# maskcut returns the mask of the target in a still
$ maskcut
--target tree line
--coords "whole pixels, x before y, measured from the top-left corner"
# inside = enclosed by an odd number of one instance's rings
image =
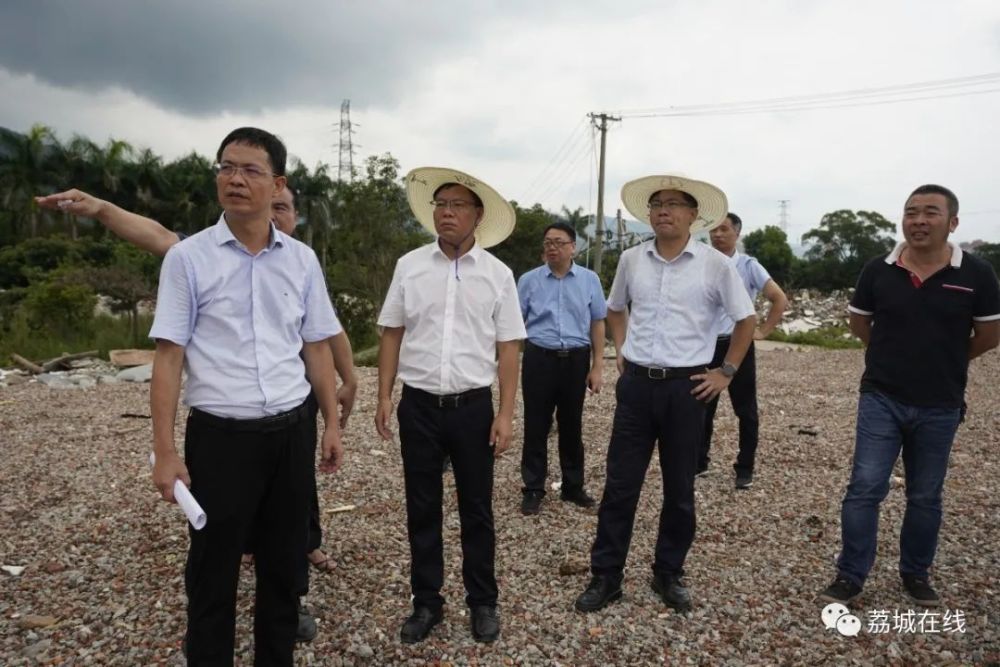
[[[0,338],[0,364],[17,344],[27,353],[51,345],[93,345],[95,336],[100,347],[141,343],[144,326],[138,304],[154,296],[160,260],[135,250],[109,233],[100,224],[63,213],[39,209],[33,197],[74,187],[156,220],[174,231],[192,234],[216,222],[219,214],[211,159],[193,152],[172,161],[114,138],[101,145],[77,134],[64,143],[42,124],[23,134],[0,128]],[[331,166],[321,163],[311,169],[293,158],[287,170],[288,182],[297,192],[297,208],[302,219],[297,236],[316,251],[344,325],[358,350],[376,343],[375,318],[390,281],[396,258],[430,239],[408,209],[399,162],[389,154],[368,157],[348,182],[333,179]],[[876,212],[843,210],[829,213],[802,240],[809,246],[804,259],[795,258],[783,231],[771,226],[743,235],[744,246],[785,286],[830,290],[852,286],[865,260],[891,249],[896,226]],[[578,231],[579,263],[586,263],[593,220],[580,209],[551,212],[536,203],[528,207],[513,201],[518,223],[511,237],[492,251],[518,275],[540,264],[542,230],[551,222],[562,219]],[[100,321],[92,317],[98,293],[105,296],[109,309],[127,314],[125,331],[101,341]],[[601,279],[610,288],[620,250],[613,247],[605,250]],[[1000,265],[1000,244],[987,244],[976,250]]]

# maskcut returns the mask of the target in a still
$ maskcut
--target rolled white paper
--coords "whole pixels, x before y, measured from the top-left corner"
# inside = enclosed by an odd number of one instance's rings
[[[177,478],[173,489],[175,498],[178,504],[195,530],[201,530],[207,524],[207,517],[205,512],[183,482]],[[155,464],[155,454],[151,452],[149,460],[151,466]]]

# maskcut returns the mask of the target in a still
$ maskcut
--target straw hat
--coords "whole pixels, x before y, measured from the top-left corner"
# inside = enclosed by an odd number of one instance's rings
[[[494,246],[505,240],[512,232],[515,226],[516,218],[513,207],[493,188],[472,176],[454,169],[433,167],[423,167],[411,170],[405,177],[407,197],[412,212],[425,229],[436,235],[434,224],[432,199],[435,191],[441,186],[447,183],[456,183],[465,187],[479,196],[483,204],[483,215],[475,231],[475,237],[479,245],[485,249]]]
[[[653,175],[630,181],[622,187],[621,198],[627,210],[638,220],[650,223],[648,203],[650,198],[654,193],[664,190],[677,190],[691,195],[698,202],[698,216],[691,226],[691,233],[710,230],[722,222],[726,217],[728,210],[728,203],[725,194],[717,187],[705,182],[691,179],[677,175]]]

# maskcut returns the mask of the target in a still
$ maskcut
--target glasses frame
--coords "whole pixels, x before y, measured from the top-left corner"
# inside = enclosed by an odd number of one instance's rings
[[[669,210],[674,210],[684,208],[693,209],[698,207],[693,206],[686,202],[669,201],[665,202],[657,200],[654,200],[647,203],[648,210],[655,210],[665,208]]]
[[[475,201],[460,199],[455,200],[433,200],[429,202],[434,210],[450,210],[456,213],[459,213],[480,207]]]
[[[275,173],[267,171],[260,171],[256,165],[237,165],[229,163],[213,163],[212,170],[217,177],[230,179],[242,173],[245,178],[249,180],[261,181],[267,178],[275,178]],[[226,172],[231,170],[231,174]]]

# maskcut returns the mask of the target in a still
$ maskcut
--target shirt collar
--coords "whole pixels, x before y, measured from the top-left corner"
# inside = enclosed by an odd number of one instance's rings
[[[700,250],[699,245],[705,245],[696,240],[692,234],[687,243],[681,252],[670,262],[675,261],[682,255],[686,254],[692,256],[696,255]],[[648,241],[644,242],[646,253],[661,261],[668,262],[663,257],[658,254],[655,244],[655,237]]]
[[[467,257],[470,258],[473,262],[477,262],[484,250],[476,241],[470,250],[459,258],[461,261]],[[437,239],[432,243],[433,249],[432,254],[439,255],[450,262],[456,261],[447,256],[440,247],[439,239]]]
[[[575,262],[571,262],[569,269],[565,275],[575,274],[577,266]],[[554,273],[551,269],[547,263],[543,265],[545,269],[545,275],[548,276],[554,275]]]
[[[960,268],[962,262],[963,252],[959,245],[948,243],[952,251],[950,261],[950,265],[955,268]],[[894,264],[898,261],[903,250],[906,246],[906,242],[904,241],[898,243],[885,259],[886,264]]]
[[[226,221],[225,217],[225,213],[221,213],[218,222],[212,228],[212,235],[213,239],[217,245],[223,245],[231,243],[243,247],[233,234]],[[284,241],[282,236],[275,227],[273,221],[269,221],[270,232],[267,246],[267,250],[272,250],[276,246],[284,246]]]

